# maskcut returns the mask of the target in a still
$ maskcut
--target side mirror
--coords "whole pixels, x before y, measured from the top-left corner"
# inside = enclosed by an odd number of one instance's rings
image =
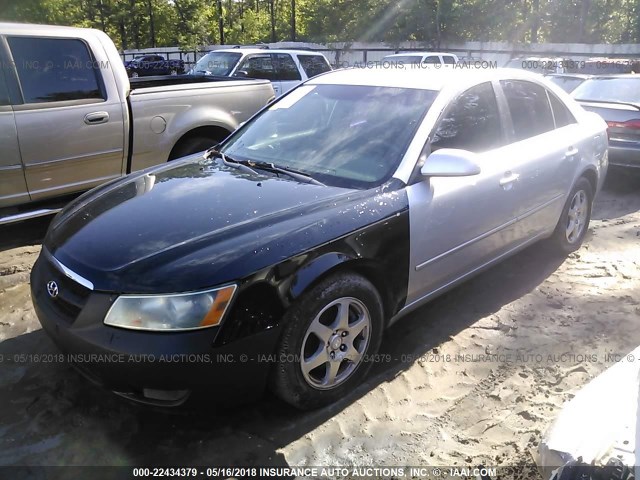
[[[428,177],[446,177],[469,176],[480,174],[481,170],[476,161],[477,154],[465,150],[444,148],[435,151],[429,155],[421,169],[421,175]]]
[[[244,77],[244,78],[248,77],[248,72],[245,70],[239,70],[234,73],[235,78],[236,77]]]

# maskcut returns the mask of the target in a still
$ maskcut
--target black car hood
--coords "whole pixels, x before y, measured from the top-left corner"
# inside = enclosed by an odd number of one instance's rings
[[[91,281],[96,290],[133,293],[173,292],[195,290],[234,281],[261,269],[398,212],[406,207],[406,198],[388,187],[365,191],[301,183],[286,177],[279,178],[267,173],[257,175],[224,165],[218,160],[206,160],[199,156],[145,171],[95,189],[65,208],[51,225],[44,244],[51,254],[67,267]]]

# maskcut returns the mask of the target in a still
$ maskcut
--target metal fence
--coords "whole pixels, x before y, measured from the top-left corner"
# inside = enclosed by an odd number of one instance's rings
[[[626,58],[640,59],[640,44],[605,45],[577,44],[511,44],[504,42],[468,42],[460,44],[442,45],[438,50],[453,53],[466,60],[484,60],[494,62],[501,67],[511,59],[516,57],[531,56],[558,57],[567,59],[580,60],[593,57]],[[400,52],[433,50],[410,41],[398,46],[389,46],[382,44],[374,44],[358,43],[354,44],[342,43],[327,45],[297,42],[279,42],[281,43],[260,45],[262,47],[292,49],[299,48],[324,54],[334,68],[379,61],[386,55]],[[150,54],[159,54],[168,59],[178,59],[183,60],[187,69],[208,52],[219,49],[237,47],[234,45],[211,45],[195,50],[181,50],[177,47],[152,48],[134,51],[129,50],[121,54],[123,60],[131,60],[135,55]]]

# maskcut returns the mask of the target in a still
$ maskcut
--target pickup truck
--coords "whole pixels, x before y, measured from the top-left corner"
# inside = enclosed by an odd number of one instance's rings
[[[0,225],[56,212],[67,197],[132,172],[203,150],[219,142],[274,98],[273,88],[268,81],[206,77],[169,76],[129,79],[116,47],[106,34],[98,30],[52,26],[0,23],[0,170]]]
[[[182,74],[185,70],[184,61],[177,59],[167,59],[161,55],[153,54],[137,55],[132,60],[124,61],[125,68],[129,77],[134,78],[142,76],[173,75]]]
[[[323,54],[307,50],[270,49],[266,48],[232,48],[212,51],[201,57],[188,73],[195,75],[214,75],[239,78],[265,79],[270,80],[273,86],[276,96],[280,96],[308,79],[331,70],[331,66]]]

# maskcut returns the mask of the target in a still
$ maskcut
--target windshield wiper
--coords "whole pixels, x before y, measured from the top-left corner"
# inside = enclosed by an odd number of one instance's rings
[[[253,167],[265,170],[287,175],[301,182],[322,186],[326,186],[325,185],[307,174],[297,170],[287,167],[279,167],[272,163],[257,161],[244,160],[239,162]]]
[[[256,174],[258,173],[252,168],[256,168],[281,174],[287,175],[303,183],[307,183],[321,186],[325,186],[325,185],[307,174],[288,167],[279,167],[272,163],[259,161],[245,160],[237,160],[221,152],[212,147],[207,153],[207,159],[210,155],[214,155],[222,159],[223,163],[227,166],[239,168],[241,167]]]
[[[222,159],[223,165],[234,168],[257,175],[259,175],[259,173],[245,164],[239,161],[234,159],[223,153],[219,151],[214,148],[210,148],[206,153],[205,157],[209,159],[212,155]]]

